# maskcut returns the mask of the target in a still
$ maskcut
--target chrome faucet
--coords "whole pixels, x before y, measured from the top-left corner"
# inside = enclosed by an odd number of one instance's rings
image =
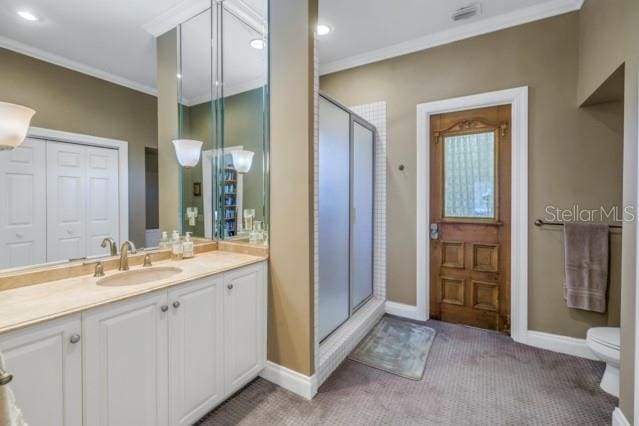
[[[136,250],[135,246],[133,242],[126,240],[122,245],[120,251],[120,262],[119,271],[125,271],[129,270],[128,259],[129,250],[131,254],[135,254]]]
[[[101,246],[102,248],[106,248],[108,244],[110,256],[117,256],[117,246],[113,238],[109,237],[102,239]]]

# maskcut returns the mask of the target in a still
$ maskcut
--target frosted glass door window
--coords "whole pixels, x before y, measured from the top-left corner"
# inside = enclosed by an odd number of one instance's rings
[[[372,263],[373,257],[373,160],[374,132],[354,121],[353,128],[352,193],[353,214],[351,252],[352,286],[352,308],[357,307],[372,295],[373,287],[373,267]]]
[[[321,97],[320,104],[319,180],[319,339],[323,339],[348,319],[349,313],[349,186],[350,162],[350,117],[347,112]]]
[[[494,131],[481,133],[449,136],[444,136],[443,159],[444,177],[444,216],[451,218],[471,218],[488,219],[495,218],[495,140]]]

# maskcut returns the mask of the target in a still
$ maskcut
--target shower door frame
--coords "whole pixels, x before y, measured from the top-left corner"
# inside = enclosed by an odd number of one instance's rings
[[[328,334],[322,338],[318,338],[319,345],[326,340],[352,318],[353,314],[373,298],[375,290],[374,281],[374,261],[375,239],[374,235],[375,223],[375,179],[376,147],[378,139],[378,134],[375,126],[338,101],[322,92],[319,92],[319,97],[331,103],[345,112],[349,115],[349,244],[348,253],[349,275],[348,296],[349,312],[347,318]],[[371,188],[372,192],[371,221],[371,294],[362,301],[356,306],[352,305],[354,296],[353,285],[352,251],[353,241],[353,228],[352,224],[353,214],[353,189],[354,131],[355,122],[373,133],[372,152],[372,184]],[[319,305],[320,301],[318,300],[318,321],[319,319]],[[321,288],[320,286],[318,289],[318,298]],[[319,216],[319,207],[317,213]],[[318,286],[322,283],[318,282]]]

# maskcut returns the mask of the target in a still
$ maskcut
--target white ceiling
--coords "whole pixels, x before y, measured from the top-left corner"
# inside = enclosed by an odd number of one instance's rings
[[[329,35],[320,37],[319,47],[320,69],[322,73],[331,72],[411,52],[473,36],[579,9],[584,0],[367,0],[319,0],[319,21],[330,26],[334,29]],[[455,22],[450,16],[456,9],[478,2],[481,6],[481,14],[467,20]]]
[[[0,4],[0,46],[14,50],[148,93],[155,93],[156,59],[154,38],[144,28],[159,17],[172,14],[179,6],[201,4],[203,0],[3,0]],[[324,73],[359,65],[566,12],[580,8],[584,0],[480,0],[483,14],[469,20],[454,23],[450,16],[454,10],[476,0],[320,0],[320,21],[332,26],[333,32],[319,41],[320,69]],[[225,20],[225,84],[228,89],[247,87],[263,78],[265,53],[248,47],[249,40],[260,35],[234,17]],[[207,55],[205,19],[194,19],[185,30],[193,33],[194,44],[182,46],[186,56],[184,72],[193,76],[192,82],[182,88],[186,99],[198,99],[201,85],[207,85],[208,69],[197,59]],[[266,0],[243,0],[252,10],[264,17]],[[40,22],[28,22],[15,15],[18,10],[28,10],[41,18]]]

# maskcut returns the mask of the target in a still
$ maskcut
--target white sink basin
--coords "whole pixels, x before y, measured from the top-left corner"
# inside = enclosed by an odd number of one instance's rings
[[[126,271],[102,278],[97,281],[97,285],[114,287],[115,286],[123,286],[138,285],[166,279],[182,272],[182,269],[174,267],[150,267],[148,268]]]

